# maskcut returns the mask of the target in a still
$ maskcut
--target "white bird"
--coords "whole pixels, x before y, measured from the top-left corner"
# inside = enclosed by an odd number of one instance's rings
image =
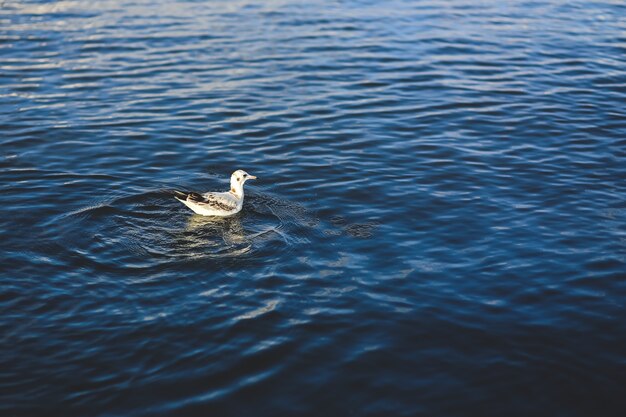
[[[249,174],[242,170],[237,170],[231,175],[230,186],[230,191],[226,192],[209,192],[202,194],[192,192],[188,193],[174,190],[174,197],[180,201],[196,213],[205,216],[231,216],[241,211],[243,205],[244,195],[244,191],[243,187],[245,182],[250,179],[257,179],[257,177]]]

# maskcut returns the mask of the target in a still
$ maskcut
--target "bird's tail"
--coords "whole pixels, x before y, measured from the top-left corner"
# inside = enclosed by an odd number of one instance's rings
[[[189,193],[184,192],[176,190],[172,190],[173,197],[182,202],[186,201],[187,197],[188,197]]]

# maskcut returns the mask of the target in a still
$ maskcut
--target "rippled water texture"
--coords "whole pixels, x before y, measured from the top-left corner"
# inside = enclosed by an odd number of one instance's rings
[[[7,1],[0,3],[0,416],[27,416],[622,416],[626,405],[626,4],[621,1],[223,1]],[[171,189],[227,190],[229,174],[239,167],[261,178],[248,186],[242,213],[220,220],[195,216],[171,196]]]

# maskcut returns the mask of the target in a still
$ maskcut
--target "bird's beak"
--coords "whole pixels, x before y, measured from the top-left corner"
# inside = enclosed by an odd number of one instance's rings
[[[257,177],[252,175],[248,174],[247,179],[257,179]]]

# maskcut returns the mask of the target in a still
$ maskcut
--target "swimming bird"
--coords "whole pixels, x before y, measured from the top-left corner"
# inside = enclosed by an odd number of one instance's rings
[[[205,216],[231,216],[241,211],[244,198],[244,191],[243,186],[246,181],[252,179],[257,179],[257,177],[249,174],[242,170],[237,170],[231,175],[230,184],[230,191],[226,192],[208,192],[204,194],[200,194],[195,192],[183,192],[174,190],[174,197],[180,201],[196,213]]]

